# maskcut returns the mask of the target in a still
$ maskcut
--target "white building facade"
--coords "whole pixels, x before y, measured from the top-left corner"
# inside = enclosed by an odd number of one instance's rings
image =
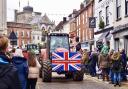
[[[69,34],[70,30],[70,24],[68,20],[67,22],[63,24],[63,26],[62,33],[66,33]]]
[[[6,15],[7,17],[7,12],[6,14],[7,10],[7,5],[6,0],[0,0],[0,34],[6,34],[7,32],[6,17],[7,19]]]
[[[116,50],[126,49],[125,50],[125,51],[127,54],[128,56],[128,0],[113,0],[114,4],[113,3],[114,7],[114,29],[113,33],[114,41],[114,46]]]
[[[100,42],[103,44],[105,41],[108,41],[110,46],[110,49],[114,49],[114,45],[113,47],[114,44],[113,37],[111,33],[111,32],[113,29],[113,24],[114,20],[113,16],[114,8],[113,10],[114,6],[114,0],[95,0],[94,3],[94,17],[96,17],[96,28],[94,30],[95,35],[94,33],[95,48],[96,46],[97,48],[97,43]],[[102,28],[100,27],[101,26],[102,26]],[[99,25],[100,24],[100,26]]]

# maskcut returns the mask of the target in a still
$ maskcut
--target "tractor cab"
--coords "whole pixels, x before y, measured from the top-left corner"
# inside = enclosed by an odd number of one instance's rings
[[[62,51],[60,52],[65,51],[69,51],[69,46],[70,48],[69,43],[69,38],[68,34],[63,34],[65,33],[61,34],[53,33],[52,34],[51,33],[49,37],[50,47],[50,53],[54,52],[58,52]]]

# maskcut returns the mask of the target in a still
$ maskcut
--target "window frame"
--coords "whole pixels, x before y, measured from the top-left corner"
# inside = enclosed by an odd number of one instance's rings
[[[121,19],[121,1],[120,0],[116,0],[116,19],[119,20]],[[120,1],[120,3],[119,2]],[[120,5],[119,4],[120,4]]]
[[[125,15],[128,16],[128,0],[125,0]]]
[[[99,11],[99,22],[101,18],[102,20],[102,11],[103,10]]]
[[[106,26],[110,25],[109,24],[109,6],[106,6]]]

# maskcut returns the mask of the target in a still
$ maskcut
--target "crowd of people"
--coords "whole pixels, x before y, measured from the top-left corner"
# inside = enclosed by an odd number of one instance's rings
[[[126,54],[124,49],[118,50],[120,51],[112,50],[109,51],[109,49],[107,45],[104,45],[101,51],[99,51],[95,49],[95,51],[91,51],[83,50],[82,52],[82,56],[83,62],[85,66],[84,69],[85,67],[85,72],[86,74],[90,74],[93,78],[94,77],[98,76],[98,78],[102,78],[104,82],[105,81],[108,81],[113,84],[114,84],[114,86],[118,85],[121,86],[121,81],[126,81],[127,79],[127,70],[128,72],[127,67],[128,67],[127,63],[127,59]]]
[[[24,50],[24,51],[18,47],[19,48],[13,49],[10,51],[7,50],[9,41],[7,37],[3,36],[0,36],[0,89],[35,89],[37,81],[39,74],[39,68],[41,67],[37,60],[36,54],[32,50],[28,51]]]

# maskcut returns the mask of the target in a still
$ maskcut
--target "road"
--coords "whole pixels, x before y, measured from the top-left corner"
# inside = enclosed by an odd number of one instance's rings
[[[84,81],[77,82],[72,80],[73,79],[68,79],[68,80],[64,78],[66,77],[62,76],[64,75],[60,76],[54,74],[53,78],[51,83],[43,83],[41,79],[40,78],[37,84],[37,89],[124,89],[128,89],[128,87],[119,87],[117,86],[116,88],[111,84],[106,83],[108,82],[97,81],[97,80],[90,77],[85,76],[84,79]]]

